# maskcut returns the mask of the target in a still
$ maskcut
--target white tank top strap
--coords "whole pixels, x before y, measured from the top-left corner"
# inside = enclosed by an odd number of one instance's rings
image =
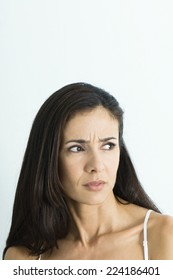
[[[144,253],[144,260],[148,260],[149,259],[148,256],[148,246],[147,231],[147,226],[148,220],[152,211],[153,210],[148,210],[147,212],[144,220],[143,231],[144,241],[143,239]]]

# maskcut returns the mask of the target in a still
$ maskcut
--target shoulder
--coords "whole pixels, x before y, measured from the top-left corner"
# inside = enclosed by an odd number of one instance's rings
[[[4,260],[35,260],[39,258],[36,256],[34,256],[28,253],[30,252],[24,247],[20,246],[15,246],[17,247],[9,247],[6,252],[5,255]]]
[[[148,238],[150,254],[150,258],[152,259],[169,260],[173,260],[173,217],[166,215],[162,215],[155,212],[154,211],[151,215],[148,227]]]

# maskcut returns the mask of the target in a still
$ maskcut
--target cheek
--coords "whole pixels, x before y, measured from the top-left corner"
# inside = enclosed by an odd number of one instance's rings
[[[120,157],[120,153],[119,152],[117,153],[116,154],[114,157],[113,156],[109,163],[109,170],[112,175],[113,173],[115,177],[116,174],[119,166]]]
[[[62,183],[63,183],[65,176],[65,175],[67,172],[67,167],[63,158],[63,161],[61,157],[59,159],[59,176]]]
[[[68,158],[66,159],[60,160],[59,163],[60,169],[59,167],[60,173],[59,171],[61,182],[64,183],[74,182],[79,175],[80,171],[79,172],[79,167],[80,165],[73,161],[73,162]]]
[[[119,165],[120,155],[120,151],[118,147],[110,156],[110,161],[111,159],[112,164],[109,165],[112,167],[114,167]]]

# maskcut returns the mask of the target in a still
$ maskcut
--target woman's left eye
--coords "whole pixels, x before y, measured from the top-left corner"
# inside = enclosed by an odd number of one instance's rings
[[[108,143],[103,146],[104,150],[112,150],[116,145],[113,143]]]

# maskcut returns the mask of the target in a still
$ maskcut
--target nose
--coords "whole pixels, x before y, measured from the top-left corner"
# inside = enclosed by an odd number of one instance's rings
[[[87,160],[85,167],[85,171],[88,173],[99,173],[103,171],[104,169],[104,165],[103,158],[97,153],[92,153]]]

